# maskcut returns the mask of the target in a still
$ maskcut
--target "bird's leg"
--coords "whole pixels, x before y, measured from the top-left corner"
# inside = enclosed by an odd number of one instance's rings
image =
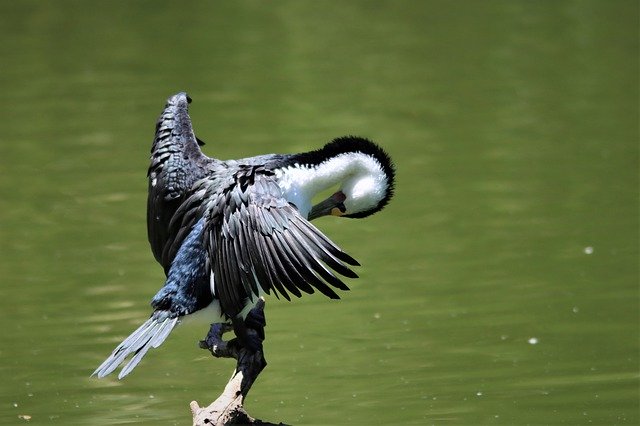
[[[246,327],[252,329],[256,331],[261,341],[264,341],[265,337],[264,329],[266,326],[266,320],[264,312],[264,299],[259,299],[259,300],[254,308],[250,310],[244,322],[245,322]]]
[[[260,298],[257,302],[255,307],[249,312],[244,320],[240,317],[232,319],[232,325],[225,323],[214,323],[205,339],[200,342],[200,347],[209,350],[213,356],[220,357],[228,357],[237,359],[240,355],[240,350],[244,349],[251,354],[262,353],[263,349],[262,343],[265,338],[265,331],[266,321],[264,313],[264,299]],[[227,341],[222,340],[222,335],[230,330],[234,330],[237,338]],[[262,367],[267,366],[265,361]]]
[[[194,401],[190,404],[193,415],[193,424],[199,426],[215,424],[266,424],[250,417],[246,412],[243,406],[244,399],[258,376],[267,365],[263,352],[262,342],[265,338],[264,329],[266,323],[264,315],[264,299],[260,298],[245,320],[240,319],[241,324],[236,327],[237,320],[232,327],[230,324],[213,324],[206,338],[200,342],[200,347],[209,350],[213,356],[235,358],[237,362],[236,368],[223,393],[211,404],[207,407],[201,407]],[[238,337],[228,341],[222,341],[222,334],[233,329]],[[252,350],[242,342],[243,338],[257,345],[257,350]]]
[[[259,299],[255,307],[251,309],[244,320],[240,317],[234,318],[232,321],[234,331],[242,346],[252,353],[261,352],[262,350],[262,342],[264,341],[265,337],[264,327],[266,326],[266,321],[264,313],[264,303],[263,299]]]

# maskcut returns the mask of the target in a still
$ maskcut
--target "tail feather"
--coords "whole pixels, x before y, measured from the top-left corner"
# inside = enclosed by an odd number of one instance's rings
[[[150,318],[144,325],[143,329],[130,336],[122,342],[104,362],[94,374],[97,372],[99,379],[111,373],[125,360],[127,356],[139,350],[142,345],[148,340],[149,336],[155,334],[154,331],[158,325],[156,321]]]
[[[127,375],[132,370],[136,367],[146,353],[151,348],[156,348],[160,346],[168,336],[177,323],[178,317],[165,319],[160,325],[155,333],[144,346],[137,351],[134,356],[121,371],[118,376],[120,380]]]
[[[175,326],[177,322],[178,318],[168,319],[164,321],[161,327],[153,338],[150,340],[149,345],[154,348],[158,348],[164,341],[168,336]]]
[[[138,364],[150,348],[157,348],[164,342],[170,333],[177,324],[179,319],[177,316],[171,316],[168,312],[156,311],[151,317],[116,347],[110,356],[93,372],[92,376],[97,375],[98,378],[102,378],[111,373],[121,364],[122,364],[129,355],[134,354],[130,361],[128,362],[119,374],[117,378],[121,379],[131,372]]]

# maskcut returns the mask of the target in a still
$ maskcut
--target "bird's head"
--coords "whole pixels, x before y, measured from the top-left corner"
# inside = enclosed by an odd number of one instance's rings
[[[349,136],[336,139],[317,152],[326,158],[325,163],[339,178],[339,190],[324,200],[312,207],[308,216],[309,220],[328,215],[355,218],[363,218],[379,211],[387,204],[393,195],[395,174],[394,166],[388,154],[376,144],[364,138]]]

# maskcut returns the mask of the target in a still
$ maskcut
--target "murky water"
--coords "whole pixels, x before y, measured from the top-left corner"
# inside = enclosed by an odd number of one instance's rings
[[[268,299],[266,353],[269,365],[249,395],[247,407],[255,417],[295,424],[638,424],[638,5],[634,1],[346,2],[47,2],[25,1],[0,4],[2,122],[0,168],[0,273],[1,279],[0,424],[35,424],[190,424],[189,401],[209,402],[217,396],[235,364],[213,359],[196,346],[208,326],[182,327],[125,380],[88,378],[91,372],[124,336],[149,314],[148,301],[162,283],[162,272],[147,247],[145,222],[147,158],[155,120],[169,94],[186,89],[193,98],[192,117],[207,154],[221,158],[307,150],[343,134],[359,134],[381,142],[395,158],[398,170],[397,196],[384,212],[364,221],[321,219],[318,226],[364,265],[340,302],[312,296],[289,303]]]

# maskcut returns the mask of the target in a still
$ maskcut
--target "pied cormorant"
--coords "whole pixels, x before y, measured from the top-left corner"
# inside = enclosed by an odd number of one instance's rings
[[[320,149],[298,154],[275,154],[223,161],[205,156],[199,147],[204,143],[195,136],[188,112],[189,98],[185,92],[170,97],[157,123],[148,172],[149,183],[147,213],[148,237],[154,257],[164,267],[166,282],[150,303],[154,310],[149,319],[121,343],[93,374],[101,378],[111,373],[133,353],[133,356],[120,372],[118,378],[126,376],[140,361],[150,348],[158,348],[182,318],[198,312],[206,312],[210,321],[241,323],[261,295],[274,293],[290,300],[289,293],[297,296],[317,290],[331,298],[340,298],[332,288],[349,289],[335,273],[352,278],[358,277],[349,267],[360,264],[340,249],[309,221],[327,215],[361,219],[380,210],[391,200],[394,184],[394,166],[385,151],[367,139],[351,136],[337,138]],[[316,194],[331,188],[340,188],[325,200],[313,205],[312,200]]]

